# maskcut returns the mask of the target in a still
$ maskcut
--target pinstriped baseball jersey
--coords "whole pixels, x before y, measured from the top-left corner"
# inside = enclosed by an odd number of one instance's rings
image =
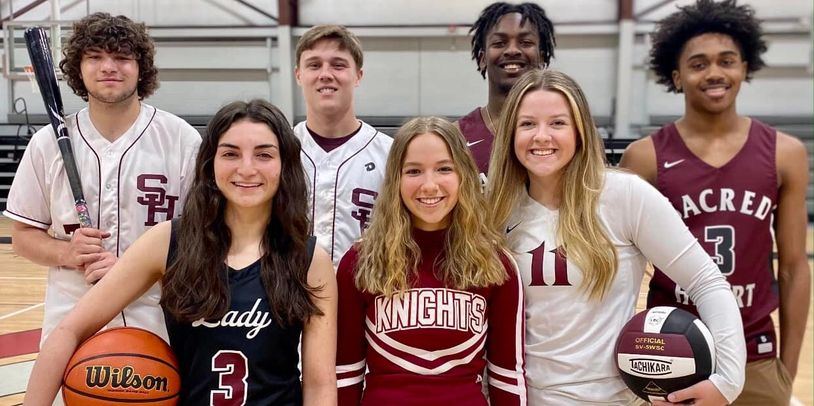
[[[359,131],[345,143],[329,152],[325,152],[315,141],[306,127],[306,122],[302,122],[294,127],[295,134],[302,144],[302,160],[309,182],[309,203],[314,229],[318,244],[329,253],[335,270],[342,257],[370,223],[374,202],[381,187],[388,153],[393,139],[363,122]]]
[[[138,119],[122,136],[113,142],[107,141],[92,125],[87,108],[65,119],[93,226],[112,234],[102,242],[105,249],[119,256],[143,233],[151,226],[180,214],[188,188],[194,175],[195,156],[201,139],[197,131],[178,117],[142,103]],[[51,126],[46,126],[33,136],[20,163],[10,190],[5,216],[28,225],[49,231],[56,239],[67,240],[79,224],[62,159]],[[52,330],[90,287],[81,272],[52,266],[49,271],[42,336],[43,341]],[[124,310],[127,325],[145,328],[167,338],[163,316],[158,304],[160,289],[156,284],[147,293]],[[108,326],[123,325],[122,316],[113,320]]]

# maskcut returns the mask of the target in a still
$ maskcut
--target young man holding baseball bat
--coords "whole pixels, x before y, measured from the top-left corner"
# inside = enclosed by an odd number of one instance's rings
[[[155,48],[144,24],[136,23],[123,16],[96,13],[75,22],[72,35],[66,43],[60,67],[74,93],[88,102],[87,108],[65,118],[74,155],[93,226],[80,228],[69,183],[53,130],[47,125],[33,136],[18,167],[3,214],[13,220],[12,243],[16,253],[38,264],[49,267],[42,337],[42,341],[96,280],[101,279],[132,242],[151,226],[180,214],[193,173],[195,156],[201,138],[197,131],[178,117],[141,102],[158,88],[157,70],[153,63]],[[111,324],[146,328],[166,338],[164,319],[158,304],[160,289],[156,286],[126,309]]]

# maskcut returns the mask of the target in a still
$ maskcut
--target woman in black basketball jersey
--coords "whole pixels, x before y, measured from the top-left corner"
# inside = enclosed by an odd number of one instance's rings
[[[75,348],[158,280],[163,284],[161,304],[165,312],[171,345],[178,356],[182,381],[181,404],[254,404],[261,405],[336,404],[336,387],[334,365],[336,342],[336,284],[329,258],[308,235],[307,190],[300,162],[300,146],[284,116],[268,102],[256,100],[247,103],[238,101],[225,106],[212,118],[197,157],[195,176],[181,220],[158,224],[142,236],[53,332],[42,349],[28,385],[25,405],[50,404],[59,388],[62,372]],[[303,376],[300,384],[297,347],[302,332]],[[236,376],[235,371],[247,370],[246,376]]]

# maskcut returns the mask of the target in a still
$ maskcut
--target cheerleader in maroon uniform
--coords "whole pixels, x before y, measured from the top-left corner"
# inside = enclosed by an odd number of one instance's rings
[[[337,275],[339,291],[337,373],[340,405],[488,405],[482,389],[483,370],[487,368],[489,405],[517,405],[526,403],[523,354],[523,308],[522,289],[513,263],[503,252],[500,235],[483,221],[484,207],[475,164],[460,133],[451,123],[439,118],[417,118],[404,125],[396,136],[388,159],[383,189],[377,199],[373,222],[360,241],[341,260]]]

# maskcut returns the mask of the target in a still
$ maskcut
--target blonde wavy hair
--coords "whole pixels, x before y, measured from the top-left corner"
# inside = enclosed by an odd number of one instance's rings
[[[521,77],[511,90],[503,107],[490,160],[490,171],[487,186],[487,199],[491,212],[490,220],[493,227],[505,227],[512,211],[516,209],[522,196],[526,195],[529,178],[526,168],[519,161],[514,150],[514,141],[519,105],[528,93],[539,90],[561,93],[568,103],[577,134],[575,155],[565,169],[561,179],[561,193],[557,237],[557,242],[569,260],[583,271],[585,281],[583,289],[590,299],[601,300],[609,289],[617,271],[617,252],[598,218],[598,204],[607,169],[603,143],[597,132],[585,97],[579,85],[570,77],[563,73],[552,70],[533,70]]]
[[[484,199],[481,193],[477,167],[466,146],[464,138],[458,129],[448,121],[437,117],[419,117],[411,120],[402,126],[396,135],[388,157],[382,189],[376,200],[372,222],[360,243],[355,284],[360,290],[389,296],[402,293],[411,287],[421,255],[420,248],[412,237],[412,224],[411,215],[401,197],[400,189],[403,162],[409,145],[416,136],[428,133],[436,134],[445,141],[454,163],[454,169],[460,180],[457,205],[453,208],[445,243],[445,254],[442,262],[436,265],[439,270],[439,278],[452,288],[465,289],[502,284],[508,277],[498,255],[503,249],[502,235],[482,220],[485,211]]]

